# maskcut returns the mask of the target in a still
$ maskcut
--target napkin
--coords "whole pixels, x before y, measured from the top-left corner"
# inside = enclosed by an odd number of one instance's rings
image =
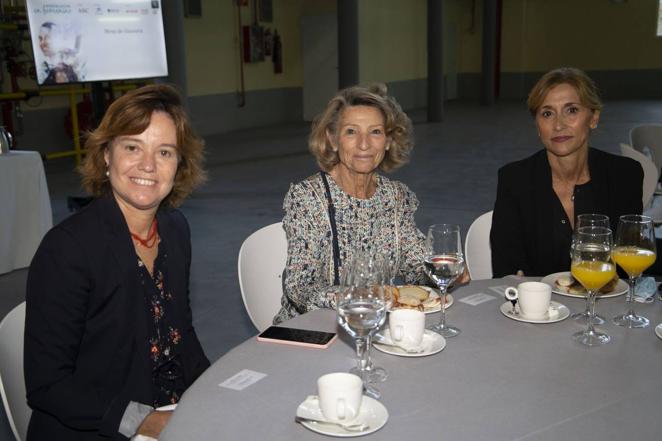
[[[548,317],[550,320],[555,319],[560,316],[559,306],[554,304],[550,304],[548,311]]]
[[[637,281],[635,285],[635,289],[634,300],[640,303],[650,303],[654,301],[654,296],[657,291],[657,285],[656,281],[654,277],[640,277]]]
[[[415,347],[407,346],[401,344],[391,339],[390,332],[387,331],[381,334],[375,335],[376,338],[373,338],[373,342],[378,344],[383,342],[384,344],[398,347],[408,352],[413,353],[419,353],[425,351],[425,347],[422,340],[420,345]]]
[[[132,439],[131,437],[131,441],[158,441],[157,439],[147,436],[139,434],[140,435],[135,435]]]

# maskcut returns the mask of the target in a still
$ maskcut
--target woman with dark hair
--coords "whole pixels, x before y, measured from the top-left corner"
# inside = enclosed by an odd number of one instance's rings
[[[620,215],[641,213],[643,173],[641,167],[636,161],[589,147],[590,132],[597,128],[602,106],[595,84],[584,72],[575,68],[559,68],[544,74],[531,91],[528,98],[529,111],[534,118],[540,140],[544,148],[528,158],[508,164],[499,170],[497,192],[491,231],[492,264],[494,278],[516,273],[531,276],[541,276],[570,269],[570,243],[576,217],[580,214],[599,213],[609,216],[614,232]]]
[[[191,252],[189,227],[183,215],[175,209],[205,177],[201,166],[203,143],[193,132],[178,93],[168,85],[151,85],[129,92],[111,104],[98,128],[86,140],[87,155],[81,169],[84,187],[98,199],[51,230],[44,238],[31,264],[28,277],[25,336],[25,373],[28,403],[33,410],[28,430],[28,440],[73,440],[126,439],[138,434],[157,437],[170,418],[171,412],[154,410],[159,407],[177,403],[183,392],[209,365],[194,331],[188,297]]]

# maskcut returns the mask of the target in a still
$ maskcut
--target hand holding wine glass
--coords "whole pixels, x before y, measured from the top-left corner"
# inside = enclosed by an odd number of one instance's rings
[[[611,280],[615,274],[615,265],[611,259],[612,243],[612,233],[609,228],[601,227],[582,227],[576,230],[572,248],[572,254],[571,270],[573,277],[581,283],[586,290],[589,307],[589,317],[594,316],[595,300],[596,292]],[[593,320],[587,320],[588,326],[587,330],[573,334],[573,338],[580,343],[587,346],[594,346],[608,343],[611,339],[609,335],[595,330]]]
[[[436,283],[441,293],[441,315],[439,323],[428,328],[447,338],[456,336],[461,332],[458,328],[447,325],[445,320],[446,300],[447,290],[450,284],[454,281],[463,273],[465,268],[460,235],[460,229],[458,225],[436,224],[429,228],[427,237],[428,245],[428,253],[423,260],[426,273],[430,279]]]
[[[656,260],[656,246],[653,222],[650,217],[638,215],[626,215],[620,217],[617,229],[614,249],[612,253],[614,261],[628,274],[629,290],[627,298],[628,309],[626,313],[613,318],[613,322],[617,325],[630,328],[643,328],[649,326],[649,320],[642,316],[637,315],[634,310],[634,295],[636,281],[646,269],[650,267]]]

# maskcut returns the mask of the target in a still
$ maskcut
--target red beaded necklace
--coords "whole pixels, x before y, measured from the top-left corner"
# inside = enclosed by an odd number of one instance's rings
[[[152,248],[158,242],[157,227],[157,220],[158,219],[154,218],[147,237],[143,239],[135,233],[131,232],[130,233],[133,239],[140,245],[146,248]]]

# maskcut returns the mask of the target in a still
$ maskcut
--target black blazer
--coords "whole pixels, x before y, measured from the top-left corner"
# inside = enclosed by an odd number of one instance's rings
[[[28,403],[33,410],[28,430],[28,440],[75,440],[126,439],[117,430],[129,401],[152,404],[151,370],[148,355],[147,327],[143,294],[137,270],[137,258],[126,222],[114,198],[106,197],[95,201],[48,232],[36,253],[30,267],[27,286],[24,366]],[[187,388],[209,365],[193,328],[188,293],[191,254],[189,226],[179,211],[160,209],[157,214],[159,233],[168,250],[168,282],[175,301],[172,311],[174,323],[182,330],[182,354],[184,377]]]
[[[552,187],[551,169],[547,157],[546,150],[541,150],[528,158],[511,163],[501,168],[498,173],[497,196],[494,209],[490,238],[491,242],[493,277],[502,277],[522,269],[527,276],[541,276],[560,271],[570,271],[569,249],[572,231],[569,224],[560,226],[557,222],[569,222],[564,214],[562,220],[556,216],[560,202]],[[614,232],[620,216],[626,214],[639,214],[642,210],[643,171],[639,163],[631,159],[590,148],[588,158],[592,192],[590,200],[581,200],[583,210],[578,210],[579,206],[576,200],[575,215],[583,213],[598,213],[608,215]],[[564,232],[563,237],[553,234],[558,231]]]

